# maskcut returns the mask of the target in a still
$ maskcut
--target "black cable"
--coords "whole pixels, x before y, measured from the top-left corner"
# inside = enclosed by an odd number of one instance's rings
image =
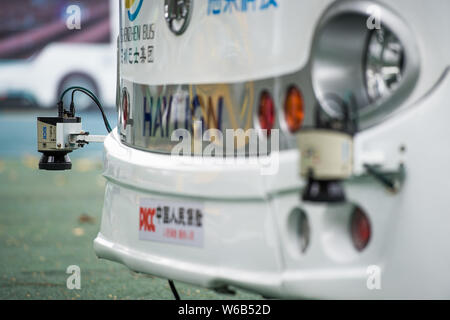
[[[180,297],[175,286],[173,281],[172,280],[168,280],[170,288],[175,298],[175,300],[180,300]]]
[[[98,102],[100,105],[100,103],[97,97],[90,91],[86,89],[80,87],[73,90],[71,96],[71,102],[75,101],[74,100],[74,95],[76,91],[81,92],[85,93],[85,94],[90,96],[93,100]]]
[[[111,128],[104,112],[103,108],[95,95],[89,91],[84,89],[85,88],[79,88],[72,91],[72,103],[74,98],[74,93],[78,91],[83,93],[90,97],[96,104],[100,110],[105,124],[106,128],[108,132],[111,132]]]
[[[78,89],[82,89],[86,91],[91,94],[91,95],[95,97],[95,94],[91,91],[83,87],[79,86],[73,86],[71,87],[70,87],[64,90],[60,97],[60,101],[62,101],[66,93],[70,91],[71,90]],[[99,100],[96,97],[97,101]]]
[[[72,108],[74,101],[74,96],[75,92],[82,92],[93,100],[99,109],[102,115],[102,116],[106,129],[108,132],[109,133],[112,131],[108,120],[104,112],[104,110],[96,96],[88,90],[81,87],[78,87],[72,91],[72,93],[71,108]]]

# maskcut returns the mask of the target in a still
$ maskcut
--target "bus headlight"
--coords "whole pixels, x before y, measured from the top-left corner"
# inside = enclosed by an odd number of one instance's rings
[[[374,6],[373,1],[363,0],[349,0],[347,1],[338,1],[331,5],[319,21],[314,37],[310,61],[312,85],[319,105],[326,115],[331,118],[341,120],[345,117],[341,106],[345,105],[356,113],[360,129],[363,130],[378,123],[403,104],[412,93],[419,76],[420,68],[419,50],[416,44],[417,40],[412,30],[401,17],[398,13],[381,4],[376,6],[382,18],[378,26],[368,26],[369,9]]]
[[[395,34],[385,27],[373,30],[369,36],[365,60],[365,77],[367,93],[371,102],[376,101],[381,98],[386,97],[392,93],[399,85],[402,79],[404,59],[404,51],[403,46]]]

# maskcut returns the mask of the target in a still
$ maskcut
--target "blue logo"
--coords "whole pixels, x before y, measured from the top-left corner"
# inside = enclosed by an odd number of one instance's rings
[[[143,0],[138,0],[139,2],[137,5],[133,13],[132,10],[134,8],[132,8],[137,1],[135,0],[125,0],[125,6],[127,10],[129,20],[132,21],[134,21],[137,17],[141,9],[143,2]]]
[[[45,125],[43,128],[43,139],[47,139],[47,128]]]
[[[263,11],[268,9],[272,7],[277,8],[278,6],[277,0],[208,0],[208,15],[218,15],[222,13],[244,12],[255,11]]]

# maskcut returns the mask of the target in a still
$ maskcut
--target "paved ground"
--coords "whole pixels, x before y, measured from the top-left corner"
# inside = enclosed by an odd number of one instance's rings
[[[101,163],[91,158],[78,158],[73,160],[74,170],[66,172],[46,172],[36,170],[38,157],[29,155],[6,160],[0,158],[0,299],[174,299],[165,280],[133,273],[120,264],[98,259],[94,254],[92,242],[98,232],[103,202],[104,179],[101,175]],[[219,295],[212,291],[178,283],[176,284],[182,299],[221,299],[225,298],[250,299],[259,299],[259,296],[239,291],[236,296]],[[81,290],[68,290],[66,286],[66,268],[70,265],[78,265],[81,269]]]

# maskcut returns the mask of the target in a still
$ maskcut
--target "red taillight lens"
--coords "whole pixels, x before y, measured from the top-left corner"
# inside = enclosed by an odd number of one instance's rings
[[[284,107],[285,119],[289,130],[293,133],[299,130],[303,124],[304,116],[304,100],[300,90],[293,86],[289,88],[287,93]]]
[[[123,120],[124,126],[126,126],[128,118],[128,98],[126,94],[123,99]]]
[[[267,134],[270,135],[275,123],[275,107],[274,102],[270,94],[266,91],[261,93],[258,113],[259,121],[261,129],[267,130]]]
[[[351,217],[351,234],[353,243],[356,249],[360,251],[364,250],[367,246],[371,237],[371,227],[370,222],[368,217],[361,208],[356,207]]]

